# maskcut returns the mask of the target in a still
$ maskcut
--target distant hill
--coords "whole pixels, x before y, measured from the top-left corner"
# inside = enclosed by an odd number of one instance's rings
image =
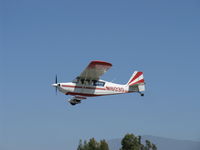
[[[149,140],[157,146],[158,150],[200,150],[200,142],[191,141],[187,140],[178,140],[167,138],[152,136],[144,135],[146,136],[142,136],[142,142],[146,141],[144,140]],[[121,139],[111,139],[113,140],[108,140],[108,142],[110,150],[119,150],[121,146]]]

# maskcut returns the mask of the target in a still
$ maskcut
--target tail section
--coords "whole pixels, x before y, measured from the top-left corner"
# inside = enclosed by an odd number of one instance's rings
[[[145,91],[145,87],[144,83],[145,85],[144,79],[143,72],[135,71],[132,75],[127,84],[129,87],[136,87],[132,89],[136,89],[140,92],[141,91]]]

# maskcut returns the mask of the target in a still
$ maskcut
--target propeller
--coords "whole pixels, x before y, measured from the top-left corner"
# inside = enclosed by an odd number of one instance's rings
[[[55,80],[55,84],[57,84],[57,76],[56,74]],[[56,96],[57,94],[57,85],[56,87]]]
[[[61,85],[57,83],[57,74],[55,77],[55,83],[51,85],[53,86],[57,89],[55,89],[56,91],[56,96],[57,94],[57,90],[58,86],[59,86]]]

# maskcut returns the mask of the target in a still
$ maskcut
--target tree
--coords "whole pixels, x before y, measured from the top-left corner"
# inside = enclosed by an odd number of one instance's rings
[[[152,150],[157,150],[157,148],[155,144],[152,144]]]
[[[138,136],[139,144],[141,144],[141,136]]]
[[[93,138],[89,140],[88,145],[89,150],[98,150],[99,144],[99,143]]]
[[[105,140],[101,140],[100,143],[99,149],[102,150],[109,150],[109,147],[106,141]]]
[[[146,150],[150,150],[152,146],[151,142],[148,140],[145,141],[146,145],[145,148]]]
[[[145,150],[145,147],[142,143],[140,146],[140,150]]]
[[[133,134],[126,134],[122,140],[121,142],[122,148],[121,146],[120,150],[157,150],[157,149],[156,145],[152,143],[148,140],[145,141],[145,145],[143,144],[142,143],[141,136],[136,136]],[[109,150],[109,147],[106,141],[107,140],[102,140],[99,142],[94,139],[96,138],[91,138],[87,143],[86,139],[82,144],[82,140],[79,141],[79,146],[78,144],[77,150]]]
[[[143,144],[142,143],[141,136],[136,136],[132,134],[126,134],[122,140],[121,142],[122,146],[120,150],[157,150],[157,149],[156,145],[152,143],[148,140],[145,141],[145,145]]]
[[[138,136],[138,139],[140,148],[138,149],[143,150],[144,150],[143,146],[141,142],[141,136]]]
[[[84,141],[83,150],[89,150],[88,142],[86,140]]]
[[[121,150],[140,150],[140,146],[138,137],[134,136],[136,135],[130,134],[126,134],[122,140],[121,142],[122,146]]]
[[[79,142],[79,144],[77,150],[85,150],[83,148],[82,141],[81,139]]]

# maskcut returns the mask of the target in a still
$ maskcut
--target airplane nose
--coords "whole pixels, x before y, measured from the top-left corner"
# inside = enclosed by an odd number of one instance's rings
[[[55,83],[51,85],[54,87],[57,87],[59,85]]]
[[[55,83],[51,85],[54,87],[57,87],[61,85],[59,83]]]

